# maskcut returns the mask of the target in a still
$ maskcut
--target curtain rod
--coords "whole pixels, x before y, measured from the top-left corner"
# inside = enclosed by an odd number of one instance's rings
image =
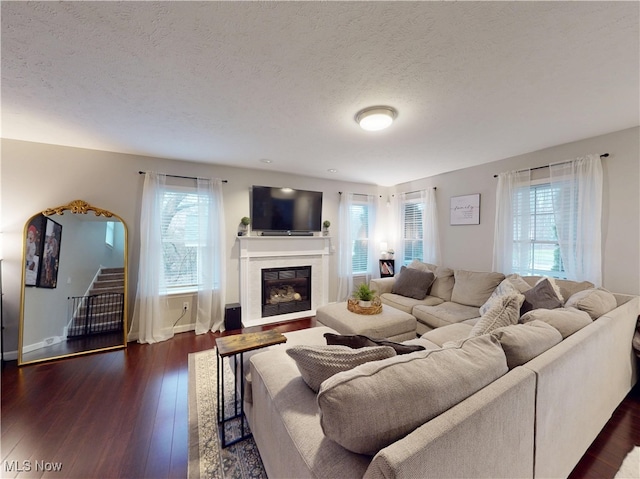
[[[173,175],[169,174],[165,174],[165,176],[170,177],[176,178],[189,179],[196,180],[199,178],[195,177],[187,176]],[[143,171],[139,171],[139,174],[145,174],[148,172]],[[223,184],[224,183],[228,183],[228,180],[221,180]]]
[[[529,169],[531,171],[545,168],[549,168],[549,164],[544,166],[540,166],[532,168]],[[609,157],[609,153],[605,153],[605,154],[600,155],[600,159]],[[558,164],[564,164],[574,160],[566,160],[568,161],[557,163]],[[528,170],[526,169],[521,169],[523,170],[516,170],[519,172]],[[500,175],[496,174],[492,177],[496,178]]]
[[[418,193],[424,190],[414,190],[416,191],[405,192],[400,194],[411,194]],[[437,187],[433,187],[432,186],[433,190],[437,190]],[[393,194],[392,197],[395,197],[395,194]]]

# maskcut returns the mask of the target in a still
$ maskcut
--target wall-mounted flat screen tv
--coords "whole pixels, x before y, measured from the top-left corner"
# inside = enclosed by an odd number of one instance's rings
[[[289,188],[283,188],[260,186],[253,186],[251,198],[251,221],[253,230],[264,231],[289,231],[306,232],[321,231],[322,199],[322,192],[296,190]]]

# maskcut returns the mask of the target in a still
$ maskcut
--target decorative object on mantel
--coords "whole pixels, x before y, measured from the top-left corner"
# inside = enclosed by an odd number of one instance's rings
[[[238,232],[238,236],[241,236],[248,235],[249,232],[250,218],[246,216],[241,218],[240,223],[240,229]]]
[[[450,225],[476,225],[480,224],[480,194],[470,194],[461,196],[451,197],[450,202]]]
[[[323,232],[322,230],[323,236],[328,236],[329,234],[329,228],[331,224],[329,220],[325,220],[322,225],[323,225]]]
[[[355,298],[349,298],[347,301],[347,309],[352,312],[357,314],[368,315],[373,315],[378,314],[382,312],[382,304],[380,298],[376,296],[369,302],[371,306],[362,306],[362,302]]]

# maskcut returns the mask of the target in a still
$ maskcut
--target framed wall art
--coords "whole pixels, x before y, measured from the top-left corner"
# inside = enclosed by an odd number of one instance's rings
[[[38,286],[44,288],[56,288],[57,284],[57,279],[58,273],[62,226],[58,223],[49,218],[46,218],[44,241],[41,258],[38,279]]]
[[[46,217],[40,214],[31,218],[26,228],[25,257],[25,274],[24,276],[25,286],[37,286],[42,254],[42,243],[44,240],[44,230]]]
[[[476,225],[480,224],[480,194],[472,194],[467,195],[451,197],[450,202],[450,225]]]

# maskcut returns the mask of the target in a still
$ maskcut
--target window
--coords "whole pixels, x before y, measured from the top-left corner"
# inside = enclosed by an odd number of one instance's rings
[[[402,265],[407,266],[415,259],[423,262],[424,252],[424,237],[423,222],[424,204],[416,200],[406,202],[402,205],[403,219],[403,231],[402,229],[403,252]]]
[[[112,248],[114,247],[115,239],[115,222],[109,221],[105,223],[106,225],[105,241],[106,245],[107,245]]]
[[[161,235],[166,292],[196,291],[198,283],[198,256],[199,246],[198,223],[198,194],[191,190],[173,187],[164,191],[162,204]],[[204,196],[200,200],[206,202],[208,197]]]
[[[555,221],[553,203],[553,195],[554,191],[552,185],[548,183],[543,183],[519,190],[515,197],[516,205],[514,205],[514,238],[519,238],[528,222],[529,237],[515,242],[514,249],[522,250],[523,255],[513,254],[513,271],[523,275],[541,275],[562,278],[566,278],[561,256]],[[528,210],[520,206],[523,201],[529,201],[528,218],[524,218],[520,212]]]
[[[368,269],[369,225],[369,208],[367,203],[363,202],[354,201],[350,209],[350,216],[351,234],[353,246],[352,253],[352,274],[366,274]]]

